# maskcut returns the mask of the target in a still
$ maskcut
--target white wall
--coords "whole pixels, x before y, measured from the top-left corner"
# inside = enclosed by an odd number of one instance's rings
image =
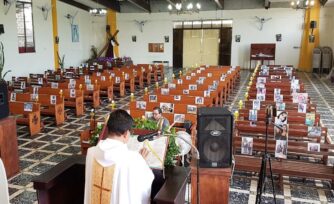
[[[35,39],[35,43],[36,53],[29,53],[19,54],[18,49],[18,45],[15,10],[15,5],[12,5],[7,15],[4,15],[3,9],[3,3],[0,3],[0,24],[4,24],[5,34],[0,35],[0,39],[3,43],[5,48],[5,71],[10,69],[13,71],[6,77],[7,81],[12,76],[24,76],[30,73],[42,73],[47,69],[54,69],[53,41],[52,26],[52,16],[50,10],[48,18],[45,22],[41,10],[36,7],[41,6],[46,4],[50,5],[50,0],[33,0],[33,19]],[[105,33],[106,17],[93,17],[87,12],[58,1],[57,0],[58,22],[58,32],[60,40],[59,49],[61,55],[65,54],[65,66],[78,66],[80,63],[89,58],[91,45],[94,45],[101,49],[105,42]],[[68,13],[73,14],[77,11],[79,11],[74,23],[79,25],[79,34],[80,38],[78,43],[72,43],[71,36],[71,29],[69,21],[64,16]]]
[[[171,15],[167,13],[162,13],[158,14],[154,13],[150,14],[137,13],[133,14],[117,14],[117,24],[120,31],[118,38],[120,45],[120,56],[131,56],[135,64],[138,63],[150,63],[154,60],[168,60],[172,67],[173,51],[173,21],[181,20],[210,19],[233,19],[233,28],[232,55],[231,64],[245,67],[249,66],[250,43],[276,43],[276,64],[291,64],[297,67],[299,58],[299,50],[292,47],[300,47],[302,33],[303,15],[302,11],[298,11],[288,8],[285,9],[271,9],[267,10],[263,9],[243,10],[210,11],[202,12],[198,14],[186,15]],[[165,53],[148,53],[148,43],[154,42],[159,43],[164,42],[164,35],[171,37],[169,43],[165,43]],[[254,16],[267,18],[271,17],[273,19],[264,24],[263,31],[259,31]],[[148,20],[141,33],[138,26],[133,20],[143,21],[141,20]],[[282,34],[282,42],[276,42],[275,38],[275,34]],[[241,43],[234,42],[234,35],[241,35]],[[133,43],[131,39],[132,34],[137,36],[137,42]]]
[[[334,7],[324,7],[326,8],[321,8],[320,17],[320,23],[319,27],[320,31],[320,46],[330,46],[334,52],[334,37],[333,39],[334,33]]]

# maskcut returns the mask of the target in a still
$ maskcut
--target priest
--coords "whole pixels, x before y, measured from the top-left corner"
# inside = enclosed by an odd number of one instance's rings
[[[150,203],[151,186],[154,178],[152,171],[146,163],[145,158],[149,152],[145,149],[143,149],[139,152],[130,151],[127,146],[133,121],[132,117],[125,110],[116,110],[111,113],[107,123],[108,135],[107,139],[100,141],[97,146],[89,148],[87,153],[86,164],[85,189],[85,204],[142,204]]]

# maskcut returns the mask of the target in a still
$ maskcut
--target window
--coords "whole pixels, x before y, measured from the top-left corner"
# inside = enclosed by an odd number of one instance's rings
[[[18,36],[18,45],[19,53],[28,53],[35,52],[34,33],[33,25],[32,8],[32,0],[18,0],[16,3],[16,17]]]

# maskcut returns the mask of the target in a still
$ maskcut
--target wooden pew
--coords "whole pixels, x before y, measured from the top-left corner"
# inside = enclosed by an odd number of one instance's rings
[[[40,107],[40,104],[36,103],[31,103],[32,105],[32,111],[26,111],[24,110],[24,106],[25,102],[11,102],[10,100],[9,105],[9,110],[11,115],[20,115],[16,119],[17,124],[22,125],[27,125],[29,128],[30,135],[33,136],[39,133],[40,133],[41,127]]]

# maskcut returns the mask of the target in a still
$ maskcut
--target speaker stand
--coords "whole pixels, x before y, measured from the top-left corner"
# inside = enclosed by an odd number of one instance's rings
[[[268,161],[269,163],[270,175],[273,191],[274,203],[276,204],[276,196],[274,182],[273,178],[272,169],[271,157],[267,150],[268,140],[268,129],[269,123],[271,119],[272,118],[267,115],[266,116],[266,127],[265,146],[265,152],[263,156],[262,157],[261,167],[259,175],[259,179],[257,188],[256,203],[256,204],[260,204],[262,199],[262,192],[265,191],[265,187],[267,176],[266,178],[267,166]]]

